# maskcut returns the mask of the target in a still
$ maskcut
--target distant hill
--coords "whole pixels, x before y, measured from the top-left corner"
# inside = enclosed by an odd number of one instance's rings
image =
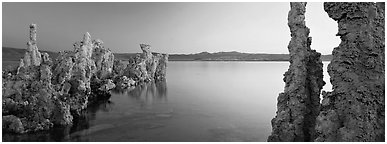
[[[20,61],[24,56],[26,49],[13,48],[7,47],[2,47],[2,63],[3,69],[5,68],[9,68],[13,67],[18,66],[18,65]],[[45,51],[41,51],[39,52],[44,52],[48,53],[51,59],[55,58],[59,55],[58,54],[57,52]]]
[[[221,52],[213,53],[203,52],[195,54],[169,54],[169,61],[289,61],[289,54],[260,54],[242,53],[233,51],[231,52]],[[21,58],[23,58],[25,51],[25,49],[2,47],[2,61],[3,67],[14,66],[18,64]],[[122,60],[127,60],[131,57],[136,55],[136,53],[114,53],[115,58]],[[44,51],[40,51],[48,53],[51,59],[55,59],[58,55],[58,52]],[[323,55],[322,58],[323,61],[330,61],[332,57],[331,55]]]
[[[169,56],[169,60],[172,61],[288,61],[289,59],[289,55],[287,54],[260,54],[242,53],[233,51],[231,52],[223,52],[211,53],[205,52],[194,54],[172,54]],[[324,61],[330,61],[332,57],[331,55],[323,55],[321,59]]]

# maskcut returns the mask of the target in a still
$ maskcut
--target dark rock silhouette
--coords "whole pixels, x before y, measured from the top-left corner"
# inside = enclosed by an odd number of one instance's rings
[[[320,59],[320,53],[310,49],[311,39],[309,36],[309,29],[305,25],[305,15],[306,3],[300,2],[291,2],[290,5],[291,8],[288,15],[288,25],[290,29],[292,37],[288,47],[290,55],[290,65],[288,70],[284,75],[284,82],[286,83],[284,92],[279,94],[278,99],[276,117],[272,119],[272,132],[267,141],[312,141],[315,136],[314,127],[316,118],[319,112],[320,91],[325,83],[323,80],[323,65]]]
[[[333,58],[331,62],[328,66],[328,70],[333,88],[332,92],[323,93],[322,109],[317,119],[316,129],[318,133],[317,141],[385,141],[384,137],[385,125],[385,86],[384,82],[385,68],[385,56],[384,8],[384,3],[368,3],[358,2],[356,3],[324,3],[324,9],[332,19],[338,22],[338,31],[337,36],[340,36],[341,41],[340,45],[332,50]]]
[[[284,81],[286,82],[285,92],[280,94],[278,98],[278,106],[277,116],[272,120],[273,130],[272,134],[267,141],[354,141],[358,142],[363,141],[385,141],[385,114],[384,65],[385,35],[384,26],[385,24],[384,3],[368,3],[360,2],[358,3],[324,3],[324,9],[332,19],[338,22],[338,31],[337,36],[340,36],[341,41],[340,45],[333,50],[332,54],[333,58],[331,62],[328,66],[328,71],[333,88],[333,92],[322,92],[323,98],[320,106],[319,101],[319,94],[321,89],[324,84],[322,80],[322,65],[319,59],[320,54],[310,50],[309,47],[311,40],[308,36],[309,30],[305,26],[304,20],[305,6],[306,3],[291,3],[291,9],[289,13],[289,25],[292,35],[292,40],[289,45],[290,59],[291,65],[285,75]]]

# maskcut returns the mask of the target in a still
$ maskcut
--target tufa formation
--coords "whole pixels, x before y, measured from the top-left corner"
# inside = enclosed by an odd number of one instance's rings
[[[278,97],[277,110],[275,118],[272,119],[272,134],[268,137],[268,141],[311,141],[315,136],[314,127],[316,118],[319,112],[320,91],[325,83],[323,80],[323,65],[320,59],[320,54],[314,50],[311,50],[310,46],[311,42],[311,37],[309,37],[309,29],[305,25],[305,16],[306,2],[291,2],[290,5],[291,8],[288,15],[288,23],[291,33],[291,40],[288,47],[290,55],[290,65],[288,71],[284,74],[285,90]]]
[[[323,99],[320,105],[319,99],[320,91],[324,83],[322,80],[322,64],[319,58],[320,54],[310,50],[311,39],[308,37],[309,29],[305,27],[304,16],[306,3],[291,3],[291,9],[289,13],[288,23],[291,31],[292,38],[288,48],[291,56],[289,69],[285,74],[285,92],[280,94],[278,98],[277,111],[277,115],[272,121],[273,130],[267,141],[316,141],[320,142],[327,141],[353,141],[357,142],[374,141],[385,141],[385,92],[384,88],[385,44],[385,35],[384,26],[385,24],[384,3],[361,2],[353,3],[330,3],[324,3],[324,10],[328,13],[329,17],[338,22],[338,31],[337,36],[340,36],[341,44],[332,51],[333,58],[331,62],[328,66],[328,71],[333,88],[333,92],[322,92]]]
[[[85,114],[85,109],[90,105],[96,102],[110,98],[109,91],[115,88],[125,88],[143,84],[143,83],[155,80],[161,80],[165,78],[166,66],[168,59],[168,55],[164,54],[153,55],[150,51],[150,46],[143,47],[143,43],[141,46],[143,53],[139,55],[140,57],[128,64],[121,61],[115,61],[113,53],[109,50],[105,49],[101,40],[92,40],[89,33],[84,34],[82,41],[74,43],[74,51],[60,52],[58,56],[53,63],[47,53],[40,53],[37,46],[36,31],[36,24],[30,24],[30,39],[27,44],[28,48],[23,59],[20,60],[20,64],[15,75],[9,73],[3,77],[3,92],[2,99],[3,105],[2,110],[3,132],[18,133],[34,132],[42,130],[47,130],[55,126],[71,126],[74,120],[81,119]]]
[[[385,123],[384,124],[385,116],[385,68],[385,35],[384,28],[385,24],[384,3],[360,2],[355,3],[324,3],[324,10],[328,13],[329,17],[338,22],[338,31],[337,36],[340,36],[341,41],[340,45],[332,50],[333,58],[331,62],[328,66],[328,70],[333,88],[332,92],[323,93],[322,108],[317,120],[316,127],[318,134],[316,141],[355,141],[359,142],[364,141],[384,141]]]

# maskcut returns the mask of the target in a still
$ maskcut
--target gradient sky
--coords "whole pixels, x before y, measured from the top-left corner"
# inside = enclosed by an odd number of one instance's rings
[[[38,46],[40,50],[60,51],[73,49],[72,44],[81,40],[84,33],[89,32],[93,39],[101,39],[106,47],[117,53],[127,53],[140,52],[139,43],[147,43],[151,45],[153,51],[167,53],[195,53],[204,52],[235,51],[253,53],[288,53],[287,46],[290,40],[290,33],[287,24],[287,16],[290,6],[288,2],[265,3],[261,2],[251,3],[144,3],[16,3],[2,2],[2,47],[25,48],[28,40],[29,24],[35,22],[38,26]],[[311,2],[307,4],[306,23],[311,30],[312,42],[312,48],[323,54],[330,54],[334,47],[339,45],[340,39],[334,35],[337,33],[337,24],[324,12],[322,3]]]

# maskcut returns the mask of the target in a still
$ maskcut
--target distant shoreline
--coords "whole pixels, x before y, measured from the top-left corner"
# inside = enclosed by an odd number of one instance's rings
[[[218,62],[222,61],[231,62],[272,62],[288,62],[290,58],[288,54],[272,54],[260,53],[256,54],[250,53],[242,53],[234,51],[230,52],[219,52],[213,53],[203,52],[195,54],[169,54],[169,61],[205,61]],[[2,47],[2,61],[3,67],[5,66],[17,64],[21,61],[20,60],[24,55],[26,49]],[[132,57],[136,55],[136,53],[114,53],[115,59],[126,61]],[[321,55],[321,60],[325,62],[326,61],[331,61],[332,55]],[[53,60],[59,55],[58,52],[42,51],[48,53]]]
[[[215,62],[219,61],[220,62],[224,61],[228,62],[232,61],[230,62],[290,62],[286,60],[168,60],[171,61],[204,61]],[[330,62],[330,60],[321,60],[324,62]]]

